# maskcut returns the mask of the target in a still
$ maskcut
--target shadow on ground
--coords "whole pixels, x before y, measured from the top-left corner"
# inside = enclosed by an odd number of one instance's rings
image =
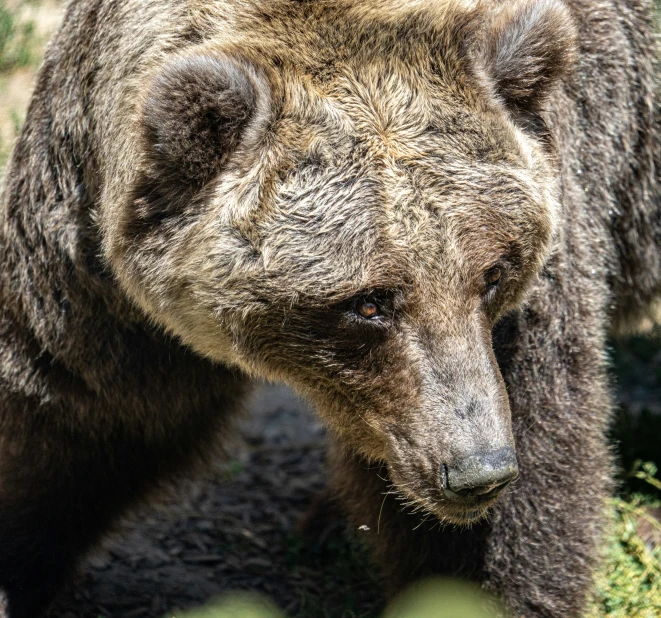
[[[194,607],[231,590],[249,590],[266,595],[290,616],[322,618],[365,618],[378,615],[382,607],[377,580],[357,542],[348,540],[341,521],[331,519],[309,539],[296,532],[300,520],[325,485],[324,432],[309,410],[284,387],[263,387],[251,403],[251,419],[242,426],[242,437],[229,447],[229,457],[201,480],[188,484],[165,503],[128,520],[116,536],[90,558],[78,583],[64,591],[49,614],[54,618],[95,618],[99,617],[136,618],[170,615],[184,608]]]

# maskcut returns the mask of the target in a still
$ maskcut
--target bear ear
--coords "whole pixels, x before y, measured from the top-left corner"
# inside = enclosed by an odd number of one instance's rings
[[[533,112],[538,111],[554,83],[571,69],[576,53],[576,30],[568,9],[560,0],[520,0],[503,3],[502,7],[492,18],[487,27],[482,57],[487,72],[495,83],[497,91],[509,107],[520,112]]]
[[[142,116],[145,153],[152,168],[151,173],[189,185],[201,186],[212,178],[238,144],[243,130],[256,110],[260,88],[264,88],[263,82],[252,67],[235,59],[207,54],[176,58],[163,66],[147,87]]]
[[[201,189],[218,174],[225,162],[244,138],[245,130],[253,118],[267,113],[270,99],[270,90],[264,77],[256,68],[242,60],[214,54],[198,54],[177,57],[163,65],[145,87],[139,123],[140,145],[143,156],[142,164],[130,193],[133,206],[129,223],[137,228],[159,222],[171,215],[179,214]]]

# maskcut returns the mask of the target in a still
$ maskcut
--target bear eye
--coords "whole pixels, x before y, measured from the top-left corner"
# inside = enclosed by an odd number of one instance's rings
[[[392,290],[382,289],[377,290],[371,290],[359,293],[336,306],[340,310],[356,324],[356,322],[364,324],[368,323],[375,326],[387,326],[394,319],[396,299],[395,300],[396,292]]]
[[[496,286],[500,282],[501,276],[501,269],[498,267],[494,267],[486,271],[484,278],[487,288],[491,288]]]
[[[357,301],[355,305],[355,310],[362,318],[370,320],[381,317],[382,313],[378,304],[372,298],[365,298]]]

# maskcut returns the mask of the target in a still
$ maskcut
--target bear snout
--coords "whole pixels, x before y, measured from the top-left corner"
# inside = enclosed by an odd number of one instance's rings
[[[443,492],[446,497],[453,501],[481,501],[494,498],[512,481],[517,478],[519,473],[516,455],[513,448],[508,446],[488,452],[470,455],[452,464],[443,464],[441,472]]]

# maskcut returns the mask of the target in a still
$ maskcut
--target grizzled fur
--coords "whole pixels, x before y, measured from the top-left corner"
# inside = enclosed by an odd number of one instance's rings
[[[611,410],[603,350],[607,328],[626,328],[648,314],[661,286],[659,188],[655,170],[661,169],[651,0],[368,0],[218,0],[74,0],[46,55],[26,121],[7,173],[0,211],[0,580],[11,618],[32,618],[42,612],[85,551],[105,535],[117,518],[160,485],[204,458],[227,428],[252,375],[285,381],[313,401],[332,434],[336,491],[355,525],[369,525],[371,543],[393,590],[426,573],[449,573],[473,578],[501,596],[515,616],[569,618],[581,615],[596,566],[611,473],[605,434]],[[468,509],[446,498],[444,470],[469,454],[515,446],[521,478],[498,498]],[[381,312],[368,321],[357,309],[366,300]]]

